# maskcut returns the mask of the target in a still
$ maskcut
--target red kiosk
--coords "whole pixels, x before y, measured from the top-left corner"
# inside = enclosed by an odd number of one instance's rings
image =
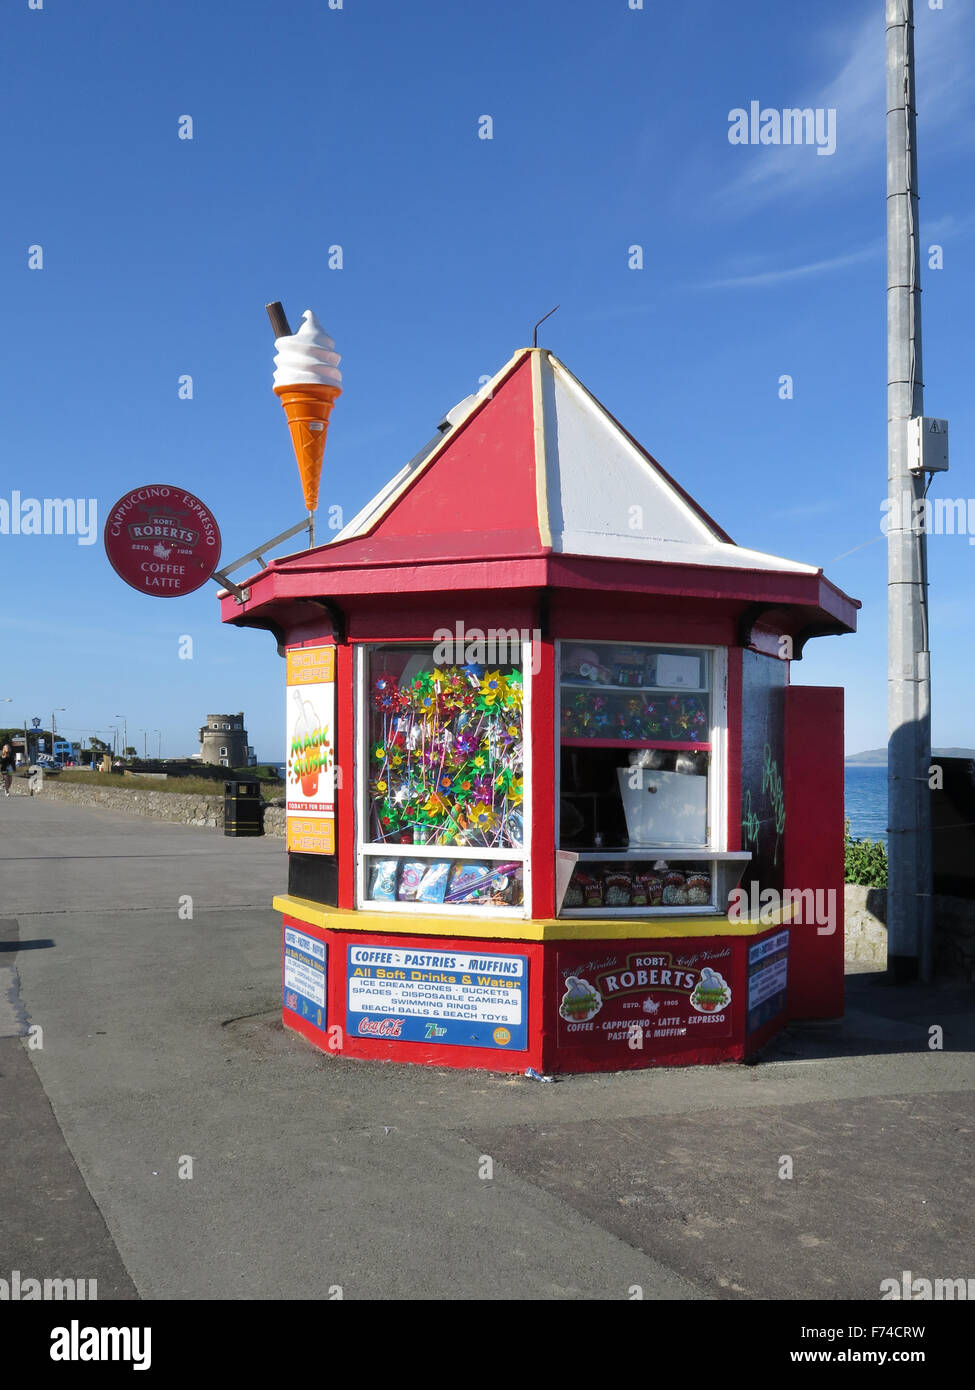
[[[283,916],[283,1021],[318,1047],[354,1057],[509,1071],[569,1072],[744,1059],[792,1018],[831,1018],[843,1013],[843,777],[842,690],[790,685],[789,668],[811,636],[854,632],[858,605],[813,567],[738,547],[548,350],[520,349],[487,386],[449,412],[432,441],[328,544],[269,563],[239,594],[222,596],[223,621],[272,631],[288,664],[288,893],[274,899]]]

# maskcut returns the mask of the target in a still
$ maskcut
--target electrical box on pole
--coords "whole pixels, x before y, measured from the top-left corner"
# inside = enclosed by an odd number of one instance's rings
[[[913,417],[910,422],[908,466],[912,473],[948,471],[948,420],[931,417]]]

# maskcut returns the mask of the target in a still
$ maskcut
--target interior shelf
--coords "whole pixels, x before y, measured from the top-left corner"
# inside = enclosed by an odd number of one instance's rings
[[[712,747],[711,742],[654,739],[590,738],[582,736],[562,736],[560,744],[564,747],[589,748],[610,748],[669,751],[693,751],[710,752]]]
[[[621,685],[613,683],[604,683],[581,680],[576,681],[563,679],[560,686],[564,689],[609,691],[620,694],[664,694],[685,693],[708,694],[708,687],[694,686],[675,686]]]

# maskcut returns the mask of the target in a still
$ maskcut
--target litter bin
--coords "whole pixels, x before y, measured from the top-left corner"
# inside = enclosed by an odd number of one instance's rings
[[[259,782],[254,781],[225,781],[224,819],[224,836],[235,836],[239,837],[263,835],[262,810],[262,800]]]

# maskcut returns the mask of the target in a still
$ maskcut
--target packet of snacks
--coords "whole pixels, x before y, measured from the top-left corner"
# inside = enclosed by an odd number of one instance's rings
[[[671,870],[664,875],[662,900],[664,905],[688,905],[688,900],[685,875],[681,871]]]
[[[587,873],[578,873],[577,881],[582,891],[583,899],[583,905],[587,907],[603,906],[603,886],[600,879]]]
[[[711,886],[710,874],[699,871],[688,872],[686,883],[687,901],[689,905],[705,905],[710,902]]]
[[[660,906],[663,901],[663,878],[658,872],[644,871],[639,871],[633,874],[632,880],[631,905],[638,906]]]
[[[563,907],[579,907],[583,906],[583,890],[576,873],[573,877],[567,889],[563,902]]]
[[[631,906],[649,906],[649,874],[639,871],[635,871],[632,876],[631,897]]]
[[[632,900],[633,880],[629,874],[619,871],[607,873],[604,882],[605,905],[617,907],[631,905]]]

